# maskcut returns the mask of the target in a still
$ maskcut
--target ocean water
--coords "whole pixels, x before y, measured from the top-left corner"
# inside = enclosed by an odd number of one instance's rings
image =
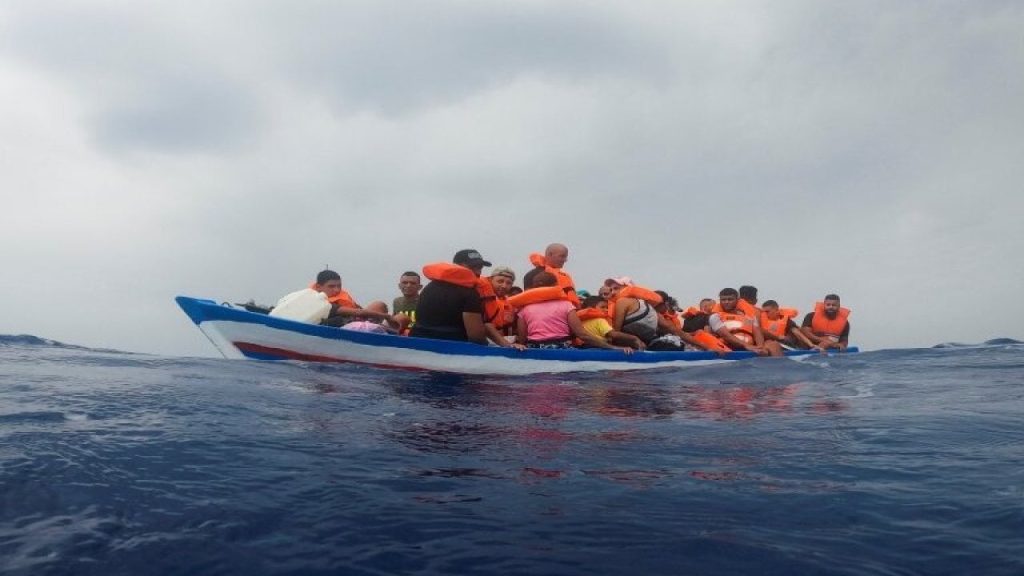
[[[646,372],[528,377],[459,377],[334,365],[158,357],[68,346],[27,336],[0,336],[0,573],[15,575],[82,574],[502,574],[1024,574],[1024,344],[1008,340],[925,349],[880,351],[833,358],[750,360],[727,365]]]

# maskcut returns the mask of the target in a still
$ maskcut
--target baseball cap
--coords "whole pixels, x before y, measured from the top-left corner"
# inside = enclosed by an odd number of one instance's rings
[[[615,284],[623,286],[632,286],[633,282],[631,278],[627,276],[622,276],[620,277],[612,277],[605,280],[604,285],[609,286]]]
[[[492,266],[491,262],[486,261],[477,250],[471,249],[465,249],[457,252],[454,256],[452,261],[456,264],[471,266],[476,266],[481,265],[487,267]]]

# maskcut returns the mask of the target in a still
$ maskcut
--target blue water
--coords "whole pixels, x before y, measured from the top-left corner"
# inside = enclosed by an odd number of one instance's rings
[[[1024,574],[1024,344],[1003,340],[984,345],[872,352],[838,358],[751,360],[728,365],[638,373],[530,377],[455,377],[340,366],[158,357],[68,346],[31,337],[0,336],[0,572],[7,574],[581,574]]]

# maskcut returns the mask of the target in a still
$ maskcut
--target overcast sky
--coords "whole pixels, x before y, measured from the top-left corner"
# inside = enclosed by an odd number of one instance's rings
[[[474,247],[495,263],[528,271],[527,255],[554,241],[570,246],[569,273],[592,292],[606,276],[625,274],[690,304],[727,286],[754,283],[762,296],[806,311],[827,292],[837,292],[852,311],[852,342],[870,350],[1024,336],[1024,307],[1019,305],[1024,256],[1024,2],[859,2],[503,1],[370,1],[52,2],[4,0],[0,13],[0,334],[26,333],[82,345],[175,355],[215,355],[215,350],[172,302],[175,294],[266,303],[305,285],[328,263],[359,302],[396,297],[399,273]]]

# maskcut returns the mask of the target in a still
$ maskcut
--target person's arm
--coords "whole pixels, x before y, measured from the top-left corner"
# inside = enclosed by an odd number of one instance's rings
[[[844,352],[847,350],[849,337],[850,327],[850,323],[847,321],[843,331],[840,336],[839,340],[837,344],[837,348]]]
[[[759,353],[759,348],[740,339],[731,333],[722,321],[719,318],[718,322],[719,326],[717,330],[714,330],[714,334],[731,346],[734,349],[740,349],[749,351]],[[710,319],[709,325],[713,326],[717,323],[713,322],[719,315],[713,314]]]
[[[567,312],[567,319],[569,327],[573,334],[578,338],[595,347],[610,349],[618,349],[622,350],[627,354],[631,354],[634,349],[627,347],[618,347],[611,344],[604,339],[596,336],[583,328],[582,324],[577,315],[575,309],[569,309]]]
[[[516,325],[516,344],[526,345],[528,334],[528,327],[525,320],[522,316],[517,316]]]
[[[814,343],[809,339],[807,337],[799,327],[790,319],[787,324],[787,329],[788,333],[793,335],[794,338],[803,344],[809,349],[814,347]]]
[[[637,350],[645,350],[645,345],[641,339],[634,335],[619,331],[611,330],[605,334],[605,339],[611,343],[622,346],[628,346]]]
[[[613,330],[621,331],[623,326],[625,317],[627,314],[629,306],[628,305],[634,300],[631,298],[622,298],[616,302],[615,306],[614,315],[612,319],[612,324]]]
[[[659,334],[664,333],[669,333],[677,336],[684,342],[696,347],[703,348],[688,334],[679,328],[670,320],[658,314],[658,330]]]
[[[471,312],[463,312],[462,317],[468,340],[478,344],[486,345],[487,341],[487,334],[483,320],[482,314]]]

